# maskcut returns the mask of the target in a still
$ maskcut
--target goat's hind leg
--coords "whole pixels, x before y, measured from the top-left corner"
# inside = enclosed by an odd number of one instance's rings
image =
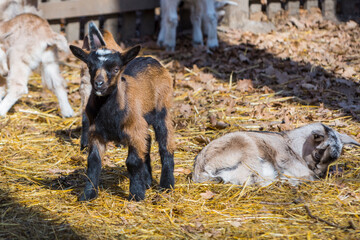
[[[64,78],[60,74],[59,65],[58,65],[56,53],[54,49],[50,48],[43,53],[41,61],[42,61],[42,80],[44,85],[49,89],[54,92],[58,99],[61,112],[64,117],[70,117],[74,115],[74,112],[69,103],[66,90],[66,83]]]
[[[160,187],[167,189],[174,188],[174,182],[175,182],[173,173],[174,169],[174,158],[173,127],[172,122],[167,112],[164,108],[163,110],[157,113],[156,120],[153,125],[155,131],[156,139],[159,145],[159,149],[161,160],[162,166],[160,182]]]
[[[148,135],[147,142],[147,151],[145,157],[145,164],[144,177],[144,181],[147,189],[151,187],[152,181],[152,176],[151,159],[150,155],[151,147],[151,137],[152,136]]]
[[[204,23],[207,24],[207,47],[210,49],[217,48],[219,45],[217,35],[217,19],[214,0],[208,0],[204,6],[205,6],[205,8]]]
[[[139,201],[144,199],[145,197],[146,185],[144,177],[146,174],[147,170],[145,169],[146,167],[143,161],[139,156],[136,150],[133,146],[129,146],[128,156],[126,160],[126,164],[130,177],[130,189],[129,200],[134,200]]]

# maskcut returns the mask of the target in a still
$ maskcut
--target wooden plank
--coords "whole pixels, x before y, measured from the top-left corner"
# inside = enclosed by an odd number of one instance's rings
[[[70,0],[72,1],[58,2],[51,2],[39,3],[39,8],[43,13],[43,17],[49,20],[59,19],[64,18],[73,18],[85,16],[103,15],[110,14],[122,13],[140,10],[155,9],[153,8],[159,7],[159,0],[130,0],[132,1],[126,0]]]

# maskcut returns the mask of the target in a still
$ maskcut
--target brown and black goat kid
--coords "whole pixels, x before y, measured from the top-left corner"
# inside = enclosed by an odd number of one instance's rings
[[[126,163],[130,179],[130,192],[129,199],[144,200],[146,188],[149,188],[152,182],[152,177],[150,159],[150,148],[151,140],[148,130],[149,125],[153,126],[159,147],[162,166],[160,188],[174,188],[174,178],[173,173],[174,167],[173,152],[174,154],[173,127],[169,112],[172,100],[172,79],[168,71],[156,60],[150,57],[136,57],[140,50],[140,46],[136,46],[124,52],[120,52],[108,48],[101,34],[92,21],[89,26],[90,53],[75,46],[70,46],[72,53],[88,65],[92,88],[86,108],[86,113],[90,123],[89,134],[89,149],[86,187],[80,200],[89,200],[97,197],[101,167],[101,160],[105,150],[107,142],[112,141],[119,143],[124,143],[128,145],[128,155]]]

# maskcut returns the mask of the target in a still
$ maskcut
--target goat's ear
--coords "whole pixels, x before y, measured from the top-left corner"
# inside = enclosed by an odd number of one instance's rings
[[[351,144],[355,145],[360,146],[360,143],[355,140],[349,136],[345,134],[342,134],[338,133],[338,135],[341,141],[344,145]]]
[[[139,45],[137,45],[133,47],[120,55],[122,55],[122,60],[124,65],[125,65],[132,60],[137,56],[141,49],[141,46]]]
[[[88,51],[90,51],[89,39],[88,35],[86,35],[83,40],[83,44],[82,49],[84,49]]]
[[[106,44],[102,35],[97,27],[94,22],[91,21],[89,24],[89,32],[88,37],[89,35],[90,50],[95,50],[101,47],[105,47],[106,45]]]
[[[87,53],[83,50],[80,48],[73,45],[70,45],[70,49],[71,51],[77,58],[86,63],[88,62],[88,53]]]

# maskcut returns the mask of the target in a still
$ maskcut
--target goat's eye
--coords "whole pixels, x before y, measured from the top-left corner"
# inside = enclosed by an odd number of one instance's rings
[[[318,142],[323,141],[324,140],[324,136],[318,134],[314,134],[313,136],[315,141]]]
[[[118,73],[119,72],[119,68],[118,67],[114,67],[116,68],[113,68],[113,73]]]

